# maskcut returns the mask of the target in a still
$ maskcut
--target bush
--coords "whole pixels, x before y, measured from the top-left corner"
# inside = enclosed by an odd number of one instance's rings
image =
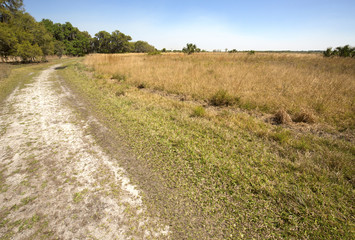
[[[210,104],[214,106],[229,106],[239,102],[239,98],[231,96],[226,90],[218,90],[209,100]]]

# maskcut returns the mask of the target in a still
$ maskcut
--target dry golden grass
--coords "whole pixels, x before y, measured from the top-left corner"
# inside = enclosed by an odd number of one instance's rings
[[[209,100],[218,90],[224,90],[233,97],[240,98],[239,106],[248,109],[256,108],[268,112],[275,112],[280,109],[284,109],[293,116],[305,111],[312,113],[317,117],[318,121],[327,122],[339,127],[354,127],[355,105],[355,59],[333,58],[324,58],[319,54],[271,53],[258,53],[254,55],[249,55],[245,53],[230,54],[222,53],[202,53],[193,55],[173,54],[166,54],[154,56],[148,56],[144,54],[119,54],[111,55],[97,54],[86,57],[85,64],[93,68],[100,73],[110,75],[119,74],[125,76],[127,82],[137,86],[143,84],[149,88],[187,95],[197,99]]]

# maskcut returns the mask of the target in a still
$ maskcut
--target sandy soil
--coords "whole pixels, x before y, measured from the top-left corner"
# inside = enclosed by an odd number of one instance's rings
[[[81,120],[67,102],[71,93],[62,88],[55,77],[55,71],[56,65],[42,72],[30,83],[12,93],[0,109],[0,239],[132,239],[169,238],[169,227],[159,224],[159,219],[148,216],[141,197],[142,193],[136,186],[132,185],[126,175],[125,170],[118,166],[117,160],[111,157],[99,146],[95,143],[95,139],[85,129],[89,127],[89,122],[96,119]]]

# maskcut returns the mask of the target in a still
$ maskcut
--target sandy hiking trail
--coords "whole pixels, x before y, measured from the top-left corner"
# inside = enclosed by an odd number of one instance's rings
[[[79,118],[72,107],[67,104],[70,93],[58,83],[55,71],[56,65],[42,72],[29,84],[15,90],[8,98],[0,109],[0,239],[146,239],[169,238],[169,227],[160,224],[157,218],[149,217],[141,199],[142,192],[132,185],[126,175],[125,170],[118,166],[117,161],[104,152],[102,148],[95,143],[95,139],[85,130],[92,119],[84,120]]]

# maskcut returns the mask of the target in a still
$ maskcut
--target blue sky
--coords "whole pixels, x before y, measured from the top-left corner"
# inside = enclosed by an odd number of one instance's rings
[[[217,49],[258,50],[317,50],[349,44],[355,47],[355,0],[270,0],[266,1],[258,0],[156,0],[63,0],[24,0],[25,9],[39,21],[43,18],[48,18],[55,22],[63,23],[68,21],[83,31],[88,31],[92,36],[100,30],[111,31],[118,30],[133,37],[133,41],[146,40],[157,48],[180,49],[188,43],[194,43],[202,49],[211,50]]]

